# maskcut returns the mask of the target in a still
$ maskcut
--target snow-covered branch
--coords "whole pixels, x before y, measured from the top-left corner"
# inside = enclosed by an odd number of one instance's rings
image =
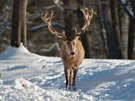
[[[33,31],[49,26],[46,24],[41,24],[37,25],[33,27],[28,29],[28,31]],[[63,30],[64,27],[65,26],[60,23],[54,22],[53,21],[52,26],[56,26],[62,28]]]
[[[53,44],[47,49],[43,49],[40,51],[45,52],[49,52],[53,50],[55,49],[53,48],[57,48],[58,52],[60,50],[59,45],[57,42]]]
[[[135,21],[135,16],[134,12],[133,12],[131,7],[129,6],[128,5],[126,0],[119,0],[121,5],[126,12],[129,16],[129,17]]]

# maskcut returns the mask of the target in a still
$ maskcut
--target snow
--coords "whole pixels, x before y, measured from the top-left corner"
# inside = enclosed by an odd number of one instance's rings
[[[71,89],[68,93],[65,89],[65,78],[63,68],[63,64],[60,58],[58,57],[52,57],[40,56],[30,52],[23,46],[19,48],[14,48],[9,46],[6,51],[1,54],[0,57],[0,101],[92,101],[107,100],[105,101],[112,100],[135,100],[135,60],[118,60],[96,59],[84,59],[83,63],[80,66],[77,77],[77,91],[75,92]]]

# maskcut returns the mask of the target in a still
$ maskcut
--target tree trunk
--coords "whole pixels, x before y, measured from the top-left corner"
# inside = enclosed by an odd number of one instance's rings
[[[110,1],[111,13],[112,19],[113,23],[112,23],[114,30],[114,34],[116,38],[115,41],[116,39],[116,49],[119,57],[117,57],[122,59],[123,57],[122,50],[123,52],[122,47],[122,42],[120,30],[120,24],[118,10],[118,0],[112,0]]]
[[[111,14],[110,10],[111,12],[110,5],[109,4],[111,3],[107,4],[108,0],[104,0],[105,3],[102,3],[102,8],[104,21],[105,29],[106,29],[107,43],[110,56],[110,58],[116,59],[119,58],[119,55],[117,51],[116,44],[116,38],[114,30],[112,24]]]
[[[129,39],[128,44],[128,57],[129,59],[133,59],[134,57],[133,58],[134,50],[134,42],[135,28],[135,23],[132,21],[134,20],[130,20],[129,33],[128,41]]]
[[[103,48],[105,49],[103,49],[106,54],[107,58],[109,58],[109,54],[107,45],[107,41],[105,28],[104,21],[102,8],[101,3],[102,3],[101,0],[97,0],[97,12],[99,15],[100,23],[101,31],[101,35],[100,33],[103,43]]]
[[[123,51],[122,55],[123,53],[123,58],[126,59],[128,59],[128,43],[129,39],[128,41],[129,29],[129,17],[126,12],[123,11],[123,9],[120,9],[120,13],[121,19],[120,20],[121,26],[120,24],[122,36],[122,53]]]
[[[26,14],[27,10],[26,12],[27,8],[27,0],[20,0],[20,1],[22,5],[20,6],[20,10],[21,14],[20,12],[21,20],[21,25],[22,23],[21,28],[21,41],[26,48],[27,43],[26,42],[26,35],[27,31],[26,33],[27,29],[26,18]]]
[[[4,3],[5,0],[0,0],[0,13],[5,5],[5,1]]]
[[[128,47],[129,45],[128,50],[128,57],[129,59],[133,59],[134,57],[133,58],[134,50],[134,44],[135,30],[135,20],[131,19],[130,21],[129,34],[129,38],[128,36],[129,40]],[[129,0],[131,1],[131,5],[133,9],[134,17],[135,19],[135,0]]]
[[[132,10],[133,8],[134,18],[135,18],[135,0],[130,0],[131,2]],[[134,21],[135,24],[135,19]]]
[[[19,17],[20,13],[19,11],[20,7],[19,9],[20,5],[20,0],[14,0],[13,8],[12,19],[12,27],[11,40],[11,46],[14,47],[19,47],[21,42],[20,38],[21,32],[21,28],[20,15]]]
[[[11,41],[11,46],[14,47],[20,47],[21,41],[25,47],[26,45],[26,12],[27,0],[14,0],[13,10],[12,17],[12,26]]]

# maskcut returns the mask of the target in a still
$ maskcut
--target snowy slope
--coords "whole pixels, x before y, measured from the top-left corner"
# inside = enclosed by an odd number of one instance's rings
[[[75,92],[71,90],[72,91],[65,91],[65,79],[63,69],[63,65],[61,59],[58,57],[49,57],[41,56],[31,53],[26,49],[22,46],[21,47],[17,49],[17,48],[8,47],[7,50],[0,55],[0,101],[98,101],[107,100],[105,101],[112,100],[129,100],[127,101],[135,100],[135,61],[131,60],[111,60],[89,59],[85,59],[81,65],[78,73],[77,80],[77,91]]]

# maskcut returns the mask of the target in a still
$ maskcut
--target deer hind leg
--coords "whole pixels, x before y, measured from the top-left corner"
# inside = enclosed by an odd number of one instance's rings
[[[70,73],[70,69],[66,69],[64,70],[65,72],[66,84],[66,89],[68,92],[69,85]]]
[[[74,68],[73,71],[73,86],[72,84],[73,87],[74,92],[76,89],[76,77],[78,70],[78,68]]]

